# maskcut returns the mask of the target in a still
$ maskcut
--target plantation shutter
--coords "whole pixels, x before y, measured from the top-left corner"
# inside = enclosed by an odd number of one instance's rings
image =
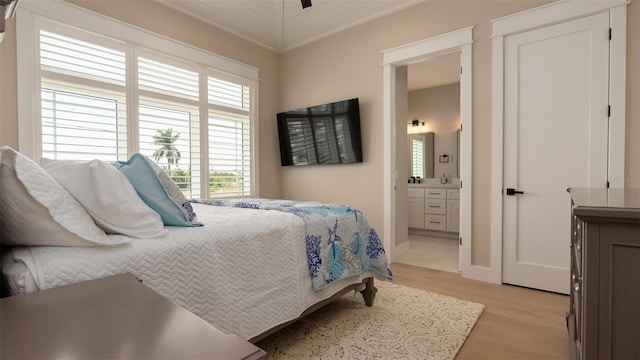
[[[126,59],[124,51],[117,49],[122,44],[85,33],[78,33],[76,37],[44,30],[40,30],[41,118],[42,156],[46,158],[84,160],[96,159],[108,160],[125,159],[127,155],[126,126],[125,74]]]
[[[23,48],[35,61],[32,70],[19,72],[20,82],[36,84],[36,96],[23,90],[18,92],[22,104],[33,100],[37,106],[21,108],[19,120],[28,129],[34,129],[36,137],[25,140],[36,161],[41,157],[69,160],[87,160],[98,159],[106,161],[126,160],[135,152],[140,152],[153,160],[169,175],[187,198],[205,198],[213,196],[251,196],[255,188],[251,123],[255,115],[251,105],[257,92],[251,91],[257,84],[257,69],[161,37],[100,18],[93,19],[103,24],[99,33],[36,16],[32,26],[22,30],[36,41]]]
[[[424,178],[424,141],[416,139],[412,139],[412,176]]]
[[[211,197],[228,196],[245,196],[250,195],[251,189],[251,148],[249,112],[250,108],[249,87],[235,79],[229,81],[221,79],[222,75],[208,78],[208,91],[209,113],[208,123],[209,165],[209,193]]]
[[[154,160],[168,174],[187,197],[200,197],[200,188],[199,103],[199,75],[195,64],[181,63],[167,59],[158,60],[156,56],[146,54],[137,58],[139,96],[138,121],[140,152]]]

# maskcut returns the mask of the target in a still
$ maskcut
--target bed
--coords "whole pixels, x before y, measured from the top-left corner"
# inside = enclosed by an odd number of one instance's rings
[[[2,281],[12,295],[30,292],[126,272],[133,274],[149,287],[225,332],[234,334],[254,342],[325,304],[348,291],[362,291],[368,305],[372,304],[375,293],[373,278],[390,279],[391,275],[380,240],[361,212],[350,207],[328,204],[259,199],[225,199],[178,202],[183,209],[184,219],[193,223],[188,226],[165,226],[151,230],[152,236],[133,236],[117,234],[106,234],[100,246],[55,246],[24,241],[17,244],[9,238],[24,236],[16,233],[16,223],[23,224],[28,216],[14,221],[6,214],[17,211],[11,207],[13,193],[6,189],[12,182],[4,181],[0,187],[2,219]],[[13,152],[11,160],[3,150],[0,175],[5,181],[9,173],[28,163]],[[142,229],[124,229],[135,235]],[[34,185],[27,181],[24,187],[29,191]],[[40,238],[57,234],[40,232]],[[115,186],[111,179],[104,186]],[[65,164],[62,170],[68,174],[69,168]],[[51,182],[49,192],[56,186]],[[114,219],[101,219],[106,223]]]

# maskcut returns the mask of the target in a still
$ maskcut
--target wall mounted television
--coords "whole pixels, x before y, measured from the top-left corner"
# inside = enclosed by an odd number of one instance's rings
[[[341,164],[362,162],[362,153],[360,123],[359,106],[358,98],[357,98],[278,113],[277,118],[280,147],[281,161],[282,166],[328,164]]]

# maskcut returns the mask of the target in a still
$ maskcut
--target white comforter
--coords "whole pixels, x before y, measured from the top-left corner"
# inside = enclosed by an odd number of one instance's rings
[[[312,290],[306,256],[304,223],[296,215],[274,211],[254,211],[244,209],[193,204],[199,219],[205,223],[205,227],[171,228],[168,236],[154,239],[137,239],[129,244],[113,247],[18,247],[13,249],[13,258],[25,263],[40,290],[124,272],[132,273],[157,292],[194,313],[224,332],[233,333],[248,340],[275,326],[296,318],[309,306],[330,296],[348,283],[356,283],[371,273],[342,281],[318,292]]]

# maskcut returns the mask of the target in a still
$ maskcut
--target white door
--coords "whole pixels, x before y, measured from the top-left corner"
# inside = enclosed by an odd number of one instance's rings
[[[569,294],[570,240],[570,199],[566,190],[570,187],[606,187],[607,183],[609,50],[609,14],[604,13],[505,37],[504,148],[503,230],[503,282],[517,285]]]

